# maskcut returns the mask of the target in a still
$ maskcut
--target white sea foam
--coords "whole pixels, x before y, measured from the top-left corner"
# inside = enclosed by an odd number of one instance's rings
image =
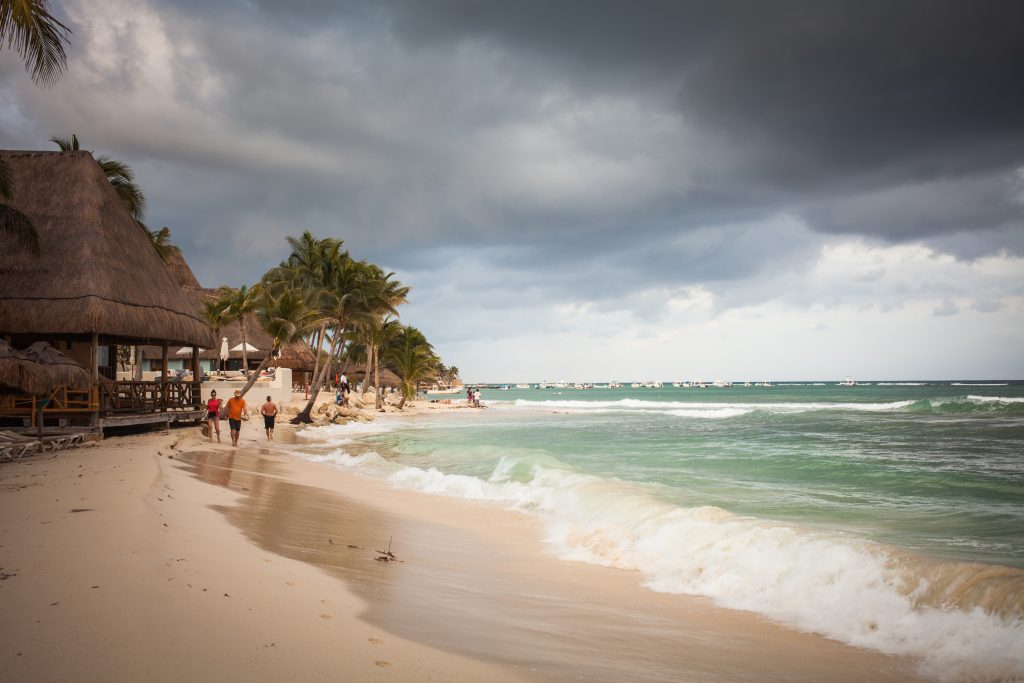
[[[967,398],[972,401],[984,403],[1024,403],[1024,397],[994,397],[973,395],[969,395]]]
[[[1008,386],[1008,383],[988,383],[968,382],[964,383],[958,382],[953,382],[949,384],[952,386]]]
[[[502,457],[488,479],[396,464],[372,452],[353,457],[338,448],[326,454],[307,457],[391,482],[395,486],[434,494],[493,503],[535,514],[545,525],[547,542],[559,557],[641,572],[646,586],[657,591],[707,596],[725,607],[758,612],[780,622],[861,647],[919,658],[924,675],[943,680],[1012,680],[1024,678],[1024,617],[1018,611],[996,615],[989,604],[950,608],[952,600],[936,577],[957,576],[953,590],[961,592],[973,574],[984,575],[985,568],[908,558],[897,551],[842,536],[744,517],[713,507],[682,508],[659,498],[659,487],[581,474],[549,457]],[[932,573],[921,573],[921,561],[932,567]],[[352,424],[331,432],[352,433]],[[1015,591],[1024,590],[1023,574]]]
[[[687,417],[709,419],[722,419],[744,415],[751,413],[752,409],[733,407],[735,408],[697,409],[680,409],[665,411],[665,414],[680,417]]]
[[[641,412],[661,412],[677,415],[674,411],[693,411],[692,417],[707,417],[696,413],[711,411],[745,411],[736,415],[759,411],[773,413],[796,413],[816,411],[860,411],[875,412],[896,411],[913,405],[914,401],[908,400],[878,403],[836,402],[766,402],[762,403],[657,401],[634,399],[623,399],[615,401],[591,401],[569,400],[539,401],[523,399],[517,399],[514,403],[515,407],[526,408],[565,409],[579,412],[618,411]]]

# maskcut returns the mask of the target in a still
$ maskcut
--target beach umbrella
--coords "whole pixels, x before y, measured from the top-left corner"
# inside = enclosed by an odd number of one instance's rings
[[[36,364],[46,383],[45,391],[32,393],[40,394],[47,393],[60,386],[71,386],[77,388],[88,388],[91,383],[90,372],[83,366],[48,343],[41,341],[30,345],[23,353]],[[38,428],[40,439],[43,433],[43,415],[40,409],[38,420]]]
[[[221,339],[222,340],[219,353],[219,357],[221,361],[221,368],[223,371],[224,364],[228,359],[229,355],[228,340],[226,336]]]
[[[176,351],[174,355],[191,355],[192,351],[192,347],[183,347]],[[197,352],[201,353],[206,350],[200,347]]]
[[[239,352],[243,350],[250,352],[259,351],[259,349],[247,342],[243,344],[241,343],[231,348],[231,351]]]

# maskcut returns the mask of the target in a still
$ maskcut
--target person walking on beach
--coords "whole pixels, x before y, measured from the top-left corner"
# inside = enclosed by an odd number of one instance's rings
[[[346,394],[351,392],[346,374],[342,373],[339,380],[340,389],[343,394]]]
[[[217,442],[220,442],[219,420],[222,401],[217,398],[216,390],[212,390],[207,405],[207,410],[208,434],[210,442],[213,442],[214,433],[216,433]]]
[[[227,414],[232,442],[232,446],[237,446],[238,440],[240,435],[241,421],[249,419],[246,413],[246,403],[240,390],[236,389],[232,398],[228,400],[226,404]]]
[[[263,416],[267,439],[273,442],[273,434],[275,426],[275,421],[278,408],[272,401],[272,396],[267,396],[266,403],[263,404],[260,411]]]

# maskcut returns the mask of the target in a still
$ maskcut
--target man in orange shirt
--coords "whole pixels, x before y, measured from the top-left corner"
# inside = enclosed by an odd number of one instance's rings
[[[226,402],[226,408],[230,430],[231,437],[233,446],[237,446],[242,420],[247,420],[246,403],[242,396],[241,391],[236,389],[233,397]]]

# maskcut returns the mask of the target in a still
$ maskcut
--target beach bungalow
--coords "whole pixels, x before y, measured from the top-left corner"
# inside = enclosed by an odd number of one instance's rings
[[[60,386],[42,400],[11,394],[0,397],[0,423],[32,423],[41,407],[46,424],[83,426],[98,431],[123,426],[200,419],[199,348],[212,348],[215,342],[212,331],[155,250],[144,228],[131,217],[92,155],[87,152],[0,151],[0,158],[9,169],[14,195],[9,204],[32,219],[40,238],[41,254],[37,257],[11,243],[0,248],[0,336],[18,350],[44,340],[88,368],[92,384],[86,390]],[[117,378],[119,348],[153,344],[161,350],[161,375],[146,382]],[[167,371],[172,353],[190,347],[188,364],[194,373],[185,381],[172,381]]]

